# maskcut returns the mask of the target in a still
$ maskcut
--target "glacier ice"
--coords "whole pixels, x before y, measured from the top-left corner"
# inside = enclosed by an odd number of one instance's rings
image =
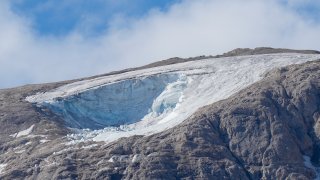
[[[74,128],[78,128],[101,129],[110,126],[117,126],[135,123],[140,120],[145,116],[150,113],[156,116],[160,115],[165,111],[175,108],[178,101],[181,90],[187,86],[183,83],[186,81],[181,81],[182,77],[181,75],[168,73],[170,74],[160,74],[138,78],[133,78],[111,83],[63,98],[59,98],[54,101],[41,104],[48,107],[54,112],[64,118],[68,126]],[[170,93],[168,94],[166,89],[170,89]]]
[[[37,94],[26,98],[27,101],[35,103],[39,106],[46,106],[50,108],[55,112],[63,117],[69,127],[84,128],[88,128],[92,130],[85,130],[68,136],[75,141],[89,140],[110,142],[121,137],[126,137],[134,135],[148,135],[163,131],[178,125],[200,108],[226,98],[263,78],[265,73],[273,69],[293,64],[297,64],[305,62],[319,59],[320,55],[289,53],[291,54],[275,54],[244,56],[207,59],[164,66],[133,71],[120,74],[95,78],[76,82],[65,85],[51,91]]]

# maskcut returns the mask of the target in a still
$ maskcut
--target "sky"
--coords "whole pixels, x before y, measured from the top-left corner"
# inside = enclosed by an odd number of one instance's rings
[[[202,55],[214,55],[223,53],[236,48],[251,48],[263,46],[300,49],[315,49],[320,50],[320,1],[316,0],[179,0],[68,0],[61,1],[50,0],[0,0],[0,88],[7,88],[30,84],[51,82],[90,76],[130,67],[135,67],[172,57],[190,57]]]

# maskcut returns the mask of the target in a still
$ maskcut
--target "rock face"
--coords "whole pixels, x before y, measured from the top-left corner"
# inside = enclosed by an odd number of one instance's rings
[[[149,136],[135,136],[124,138],[108,144],[101,142],[85,142],[74,144],[68,143],[66,136],[71,131],[63,126],[60,119],[47,109],[40,109],[25,101],[25,97],[40,91],[49,90],[57,87],[67,82],[39,85],[34,85],[0,91],[0,179],[314,179],[318,175],[316,167],[320,162],[320,61],[315,61],[297,65],[293,65],[272,71],[265,75],[264,79],[240,91],[229,98],[204,107],[200,109],[181,124],[160,133]],[[306,165],[307,158],[312,160]]]

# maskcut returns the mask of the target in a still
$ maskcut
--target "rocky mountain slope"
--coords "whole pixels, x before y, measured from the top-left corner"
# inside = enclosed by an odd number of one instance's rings
[[[230,92],[230,96],[215,99],[214,94],[205,94],[204,99],[211,103],[203,104],[185,119],[174,126],[149,134],[134,134],[122,137],[113,141],[98,141],[93,138],[81,139],[86,132],[91,135],[101,131],[97,130],[81,130],[82,125],[73,130],[66,121],[70,117],[79,117],[57,111],[50,106],[28,102],[25,98],[32,97],[39,92],[51,92],[58,93],[57,89],[70,86],[83,81],[77,80],[38,85],[29,85],[17,88],[0,90],[0,179],[313,179],[320,177],[318,168],[320,155],[319,148],[320,124],[320,61],[316,51],[296,51],[280,49],[258,48],[253,50],[239,49],[223,56],[238,56],[233,61],[235,67],[240,67],[241,63],[253,58],[250,62],[255,63],[255,57],[263,58],[274,57],[263,61],[281,62],[277,67],[264,73],[259,81],[252,80],[235,90]],[[198,58],[175,61],[171,59],[151,66],[156,67],[175,64],[174,69],[181,66],[188,67],[186,61],[195,67],[195,61],[202,66],[209,67],[211,62],[217,67],[216,62],[231,60],[227,59],[198,57]],[[72,96],[57,96],[56,102],[74,102],[67,97],[89,97],[80,92]],[[90,82],[95,78],[103,78],[111,74],[82,79]],[[291,63],[282,63],[285,56],[292,61],[292,65],[284,66]],[[204,92],[209,92],[216,87],[208,86]],[[125,131],[115,124],[114,131]],[[271,54],[270,56],[245,56],[260,54]],[[124,71],[134,73],[138,68]],[[115,72],[117,77],[125,72]],[[145,73],[150,66],[143,67]],[[238,80],[233,78],[236,87]],[[178,114],[172,121],[180,118]],[[201,86],[201,82],[194,89]],[[295,54],[282,54],[291,52]],[[211,73],[217,74],[218,70]],[[282,53],[278,55],[273,53]]]

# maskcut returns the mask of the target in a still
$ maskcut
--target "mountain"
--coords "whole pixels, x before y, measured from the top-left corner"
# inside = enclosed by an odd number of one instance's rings
[[[141,67],[80,79],[54,83],[32,85],[0,90],[0,179],[311,179],[320,178],[319,159],[320,139],[320,55],[319,51],[263,48],[237,49],[219,56],[201,56],[187,59],[173,58]]]

